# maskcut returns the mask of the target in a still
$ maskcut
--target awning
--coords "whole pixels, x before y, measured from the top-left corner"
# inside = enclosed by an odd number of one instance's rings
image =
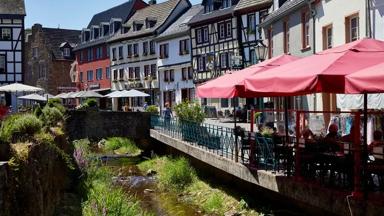
[[[100,94],[93,91],[84,91],[84,92],[77,94],[75,94],[77,95],[73,97],[77,98],[101,98],[104,96]]]
[[[360,93],[383,93],[384,91],[384,59],[382,59],[382,63],[369,67],[346,76],[346,92],[349,93],[353,94]]]
[[[245,78],[250,77],[260,72],[286,64],[294,61],[300,58],[289,55],[284,54],[268,60],[262,62],[239,71],[234,71],[230,74],[226,74],[215,79],[207,82],[197,87],[197,96],[204,98],[231,98],[239,96],[240,97],[246,97],[244,90],[244,82]]]
[[[120,91],[118,95],[117,95],[114,97],[120,98],[124,98],[141,97],[149,97],[150,95],[140,91],[133,89],[128,91],[126,90]]]

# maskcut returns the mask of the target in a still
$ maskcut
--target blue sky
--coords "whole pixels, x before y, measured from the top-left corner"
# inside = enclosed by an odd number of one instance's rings
[[[60,26],[60,28],[71,29],[77,29],[79,30],[88,25],[88,23],[94,14],[128,1],[129,0],[25,0],[27,13],[26,20],[26,28],[30,28],[33,24],[38,23],[42,24],[45,27],[49,27],[56,28]],[[201,0],[190,0],[192,4],[197,4],[201,2]],[[162,2],[166,0],[158,0],[157,3]],[[149,0],[143,0],[147,2]]]

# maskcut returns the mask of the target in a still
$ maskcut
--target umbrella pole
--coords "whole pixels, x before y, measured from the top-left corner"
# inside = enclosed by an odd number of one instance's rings
[[[233,102],[234,116],[234,123],[235,139],[235,162],[238,162],[238,135],[236,131],[237,124],[236,109],[235,103],[236,97],[234,97],[232,101]]]
[[[367,132],[368,112],[368,94],[366,93],[364,93],[364,108],[363,113],[364,117],[363,128],[364,126],[363,133],[364,133],[363,140],[363,175],[364,179],[363,184],[364,195],[366,198],[367,194],[367,178],[368,176],[366,171],[367,165],[368,152],[367,143]]]
[[[287,146],[289,141],[288,122],[288,101],[289,97],[287,96],[285,96],[284,99],[284,113],[285,129],[285,145]],[[287,171],[287,175],[289,176],[291,175],[291,171],[289,167],[288,167]],[[295,126],[298,127],[298,126],[299,125]],[[295,135],[298,136],[298,134]]]

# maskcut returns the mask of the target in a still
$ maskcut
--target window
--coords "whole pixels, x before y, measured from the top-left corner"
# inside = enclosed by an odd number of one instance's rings
[[[208,27],[204,27],[203,30],[203,35],[204,37],[203,38],[204,42],[208,42],[209,40],[209,32]]]
[[[128,78],[131,80],[135,79],[134,78],[134,68],[133,67],[129,67],[128,72]]]
[[[169,50],[169,44],[167,43],[165,44],[161,44],[160,47],[160,59],[163,59],[168,58]]]
[[[150,74],[150,65],[144,65],[144,77],[148,77]]]
[[[11,34],[11,28],[2,28],[1,30],[1,34],[2,38],[0,39],[5,40],[10,40],[12,39]]]
[[[200,71],[204,71],[206,67],[206,57],[204,56],[200,56],[200,58],[199,56],[197,60],[198,70]]]
[[[213,0],[207,0],[205,5],[204,10],[205,13],[209,13],[209,12],[213,11]]]
[[[46,65],[45,64],[40,62],[39,65],[39,78],[41,78],[46,79],[47,77],[46,69]]]
[[[112,48],[112,60],[115,61],[116,59],[116,48]]]
[[[188,67],[188,79],[193,79],[193,72],[192,67]]]
[[[347,44],[349,42],[355,41],[359,39],[359,15],[357,14],[355,14],[348,17],[346,17],[345,22],[346,28],[345,32],[346,36],[346,40]]]
[[[80,62],[83,62],[84,58],[84,56],[83,51],[80,51],[79,58]]]
[[[96,69],[96,80],[102,80],[102,68],[98,68],[100,69]]]
[[[39,56],[38,47],[34,47],[33,49],[32,47],[32,57],[34,58],[38,58]],[[82,58],[82,55],[81,56]]]
[[[110,67],[106,67],[106,79],[110,79],[111,78]]]
[[[132,56],[132,44],[128,44],[127,46],[128,52],[128,58],[131,58]]]
[[[253,65],[257,63],[256,54],[255,50],[253,49],[251,50],[250,51],[250,64]]]
[[[168,70],[164,70],[164,82],[168,82],[169,80],[168,74]]]
[[[148,42],[143,42],[143,56],[149,55],[148,54]]]
[[[332,35],[333,37],[332,25],[328,25],[328,26],[323,27],[323,50],[325,50],[333,47],[333,42]]]
[[[118,49],[118,55],[120,60],[123,59],[123,46],[120,46]]]
[[[135,57],[138,57],[139,55],[138,44],[136,43],[137,44],[133,44],[133,53]]]
[[[63,56],[66,57],[70,57],[70,48],[64,48],[63,51]]]
[[[226,22],[226,37],[230,38],[231,36],[232,38],[232,22],[230,21],[228,22]]]
[[[155,44],[155,42],[154,41],[150,41],[150,54],[152,55],[156,53]]]
[[[93,79],[93,72],[94,71],[91,70],[87,71],[87,79],[88,81],[92,81]]]
[[[101,47],[97,47],[96,50],[96,59],[101,59],[103,56],[103,48]]]
[[[182,80],[187,80],[187,75],[188,71],[186,70],[189,68],[182,68]]]
[[[157,76],[156,71],[156,64],[152,64],[151,67],[151,75],[153,79],[154,77],[154,80]]]
[[[114,81],[118,79],[118,70],[113,70],[113,79]]]
[[[6,73],[6,56],[4,55],[0,55],[0,73]]]
[[[202,29],[197,29],[196,32],[196,43],[200,44],[201,43],[203,42],[202,37]]]
[[[255,14],[249,14],[248,17],[247,30],[248,28],[248,34],[254,34],[256,31],[256,25]]]
[[[87,57],[88,61],[92,61],[93,59],[93,48],[89,48],[87,51]]]
[[[289,23],[286,19],[286,22],[285,20],[283,24],[284,38],[284,53],[289,53],[290,47],[290,38],[289,27]]]
[[[140,67],[135,67],[135,76],[136,80],[139,80],[140,78]]]
[[[122,68],[123,69],[119,69],[119,80],[124,80],[124,69]]]
[[[169,71],[169,81],[173,82],[174,80],[174,70],[172,69],[170,70]]]
[[[223,0],[222,7],[223,8],[227,8],[232,6],[232,2],[231,1],[233,0]]]
[[[220,56],[220,62],[221,68],[228,68],[229,66],[229,57],[228,53],[221,53]]]
[[[180,40],[179,43],[179,55],[184,55],[189,54],[189,39],[184,39],[186,40]]]
[[[83,82],[83,72],[80,72],[79,77],[79,81],[82,82]]]
[[[271,28],[269,29],[268,30],[268,42],[269,46],[268,53],[269,58],[272,58],[273,56],[273,29]]]
[[[222,39],[226,37],[225,32],[226,34],[225,29],[225,23],[221,23],[217,25],[219,25],[219,39]]]
[[[310,38],[309,31],[310,31],[309,26],[309,17],[310,19],[309,11],[306,10],[306,11],[302,13],[302,48],[304,49],[309,47],[309,42]]]

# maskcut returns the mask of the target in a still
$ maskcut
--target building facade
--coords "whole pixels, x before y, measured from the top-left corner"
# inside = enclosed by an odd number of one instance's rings
[[[156,50],[156,45],[155,38],[167,29],[177,18],[188,10],[191,6],[190,2],[186,0],[170,0],[157,4],[156,1],[151,1],[150,6],[137,11],[123,26],[124,31],[109,40],[112,78],[112,90],[135,89],[146,92],[151,95],[147,100],[149,104],[160,104],[160,96],[157,66],[157,62],[158,58],[164,58],[169,51],[169,47],[160,48],[160,50]],[[142,98],[138,98],[132,102],[131,106],[136,107],[142,107],[144,101]],[[113,99],[113,105],[114,109],[118,109],[117,101]]]
[[[24,0],[1,0],[0,3],[0,70],[0,85],[8,84],[18,82],[22,83],[24,80],[23,74],[24,72],[23,68],[24,56],[25,37],[24,32],[24,19],[26,15]]]
[[[195,100],[195,86],[193,82],[193,74],[191,62],[191,52],[190,33],[188,23],[189,20],[201,10],[204,8],[200,5],[193,6],[181,16],[164,32],[156,38],[157,50],[163,50],[163,47],[168,47],[168,52],[157,60],[158,74],[159,72],[160,102],[161,108],[164,109],[165,102],[168,102],[171,106],[179,103],[183,101],[191,101]]]
[[[94,15],[86,28],[85,27],[79,35],[81,38],[81,42],[75,47],[76,59],[70,73],[73,80],[76,84],[78,90],[85,90],[108,91],[111,87],[111,73],[110,66],[109,49],[106,41],[111,38],[116,34],[121,33],[122,29],[122,23],[126,22],[135,12],[137,10],[146,7],[147,5],[143,0],[132,0]]]
[[[47,92],[54,95],[64,92],[74,91],[75,87],[68,73],[75,58],[73,49],[80,40],[78,36],[81,31],[75,30],[48,28],[44,28],[39,24],[35,24],[32,28],[30,33],[27,36],[25,55],[25,83],[29,85],[41,87]]]

